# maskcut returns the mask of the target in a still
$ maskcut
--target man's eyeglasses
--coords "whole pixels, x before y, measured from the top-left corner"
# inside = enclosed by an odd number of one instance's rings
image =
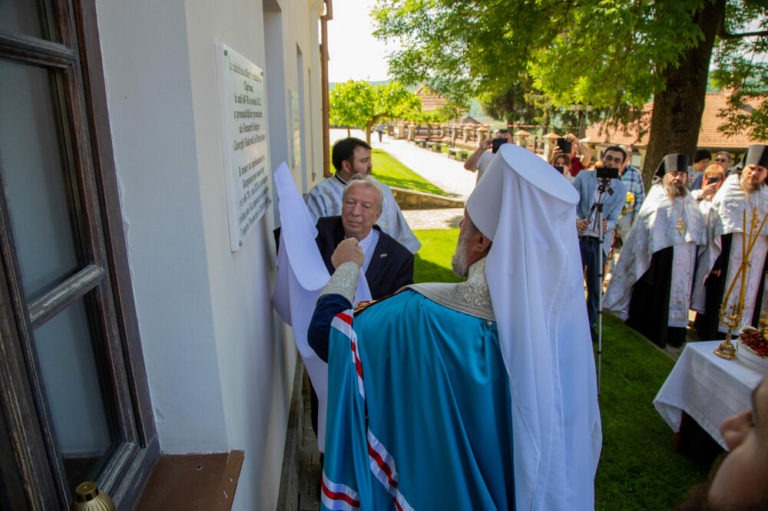
[[[725,158],[715,158],[715,160],[714,161],[718,163],[728,163],[731,161]]]

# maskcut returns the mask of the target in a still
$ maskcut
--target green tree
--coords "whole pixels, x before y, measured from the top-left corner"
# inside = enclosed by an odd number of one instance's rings
[[[370,143],[371,131],[377,124],[386,120],[408,118],[421,110],[421,99],[399,82],[395,81],[382,85],[373,85],[366,81],[357,81],[351,80],[344,83],[336,84],[329,94],[329,118],[332,125],[353,127],[359,127],[365,131],[366,141]]]
[[[768,52],[768,19],[764,15],[766,2],[757,0],[729,6],[729,13],[718,35],[722,42],[716,49],[715,59],[718,63],[718,68],[711,73],[714,84],[730,92],[728,107],[721,115],[725,120],[724,133],[734,134],[746,131],[756,140],[768,140],[768,62],[765,57]],[[759,23],[748,23],[748,20],[759,20]]]
[[[619,124],[638,120],[642,105],[653,97],[654,109],[650,124],[651,134],[644,172],[647,176],[664,153],[677,151],[692,154],[696,146],[713,49],[727,28],[736,29],[756,20],[764,24],[768,9],[766,0],[681,0],[658,2],[635,0],[584,0],[577,2],[547,0],[380,0],[373,12],[377,38],[398,40],[401,49],[390,55],[390,71],[406,84],[425,82],[457,103],[473,96],[501,98],[516,90],[539,91],[562,110],[575,103],[589,104]],[[731,77],[738,67],[733,63],[724,73]],[[754,36],[765,46],[765,34],[758,32]],[[753,79],[766,84],[764,76]],[[761,48],[754,43],[750,50]]]

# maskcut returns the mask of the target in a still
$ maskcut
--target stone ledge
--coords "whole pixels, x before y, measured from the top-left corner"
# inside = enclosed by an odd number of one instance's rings
[[[394,187],[390,187],[396,201],[402,210],[429,209],[462,208],[465,206],[465,199],[447,197],[428,193],[409,190]]]

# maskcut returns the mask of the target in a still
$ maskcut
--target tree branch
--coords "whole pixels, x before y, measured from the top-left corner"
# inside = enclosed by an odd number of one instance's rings
[[[768,30],[764,31],[760,31],[740,33],[734,34],[728,32],[722,27],[718,32],[718,37],[722,39],[736,39],[750,37],[768,37]]]

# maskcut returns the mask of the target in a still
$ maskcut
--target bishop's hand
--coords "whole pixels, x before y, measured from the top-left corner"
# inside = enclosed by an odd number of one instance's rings
[[[352,262],[360,267],[363,265],[364,257],[362,249],[358,245],[358,240],[353,237],[352,238],[348,238],[339,243],[331,257],[331,262],[335,269],[337,268],[342,264],[346,262]]]

